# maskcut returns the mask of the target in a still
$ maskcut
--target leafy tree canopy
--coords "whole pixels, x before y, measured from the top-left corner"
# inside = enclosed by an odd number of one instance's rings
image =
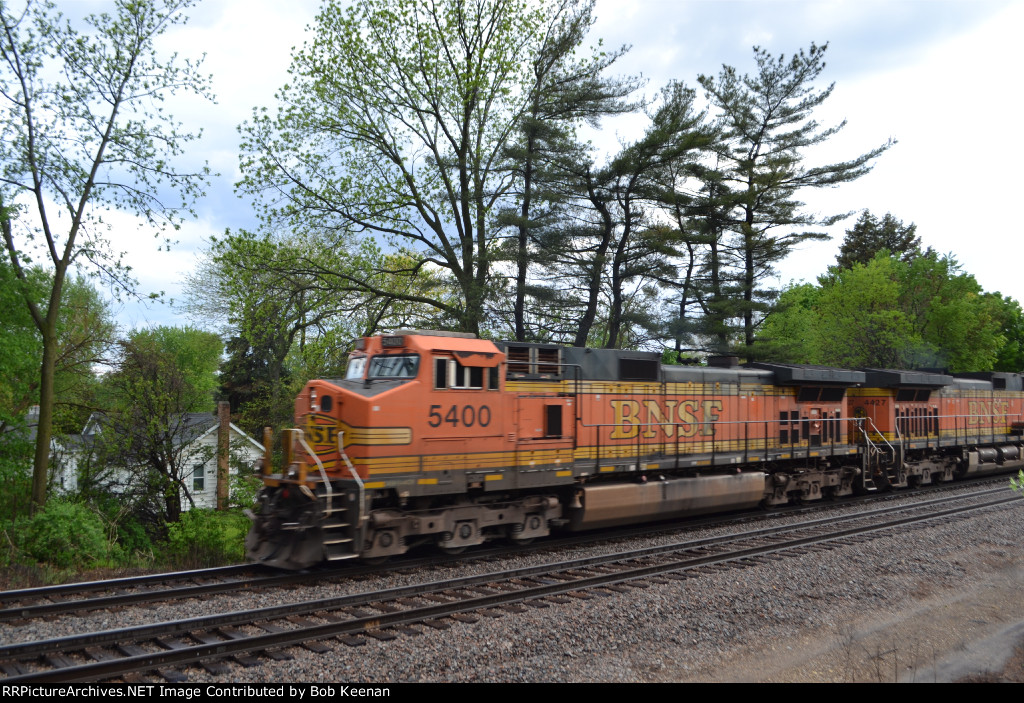
[[[139,505],[149,505],[154,520],[160,524],[176,521],[181,512],[181,494],[191,500],[187,479],[191,472],[193,457],[188,443],[189,413],[212,411],[218,381],[216,373],[224,347],[216,334],[191,328],[159,327],[134,332],[121,342],[115,369],[104,378],[103,385],[107,410],[97,449],[106,464],[137,472],[128,485]]]
[[[725,66],[717,77],[700,75],[699,79],[714,109],[718,112],[725,137],[718,151],[719,165],[708,180],[706,211],[716,216],[710,227],[717,237],[730,232],[735,241],[732,246],[739,271],[735,278],[739,290],[738,311],[743,319],[744,345],[752,347],[757,320],[769,307],[776,292],[765,288],[762,282],[774,272],[773,266],[803,240],[828,238],[813,228],[830,226],[849,213],[820,217],[808,212],[798,197],[802,189],[832,187],[854,180],[869,172],[876,158],[891,146],[891,141],[847,161],[816,165],[807,162],[806,151],[831,139],[845,126],[845,122],[822,128],[813,114],[830,96],[835,84],[820,89],[815,83],[825,67],[824,55],[828,46],[812,44],[807,51],[801,50],[787,59],[784,55],[776,57],[756,46],[753,55],[758,69],[754,74],[740,75],[733,66]]]
[[[95,383],[94,366],[105,362],[117,331],[109,307],[87,278],[73,276],[62,289],[62,314],[58,321],[54,383],[56,394],[54,427],[57,432],[72,433],[79,431],[94,405],[92,399]],[[8,263],[0,259],[0,326],[4,331],[4,343],[0,347],[0,428],[23,418],[30,407],[39,403],[39,369],[42,357],[42,339],[23,300],[26,295],[41,303],[49,294],[52,279],[42,268],[33,267],[27,271],[24,280],[19,280]]]
[[[116,0],[112,12],[88,16],[77,26],[63,17],[53,3],[28,1],[22,9],[0,2],[0,168],[0,222],[7,259],[20,282],[22,298],[41,337],[38,422],[32,496],[34,505],[44,504],[54,416],[58,329],[66,277],[73,266],[90,267],[117,289],[134,291],[134,282],[119,253],[112,250],[101,215],[104,205],[138,215],[151,226],[176,225],[202,190],[208,170],[183,171],[172,164],[194,136],[163,111],[162,101],[179,91],[207,95],[207,78],[198,72],[198,62],[159,57],[155,43],[168,28],[183,23],[191,0]],[[32,266],[45,266],[50,288],[42,300],[36,299],[29,284]]]
[[[485,326],[485,303],[492,290],[494,220],[513,187],[514,173],[507,148],[520,131],[536,95],[534,64],[549,34],[546,28],[560,24],[557,3],[522,0],[359,0],[347,6],[328,0],[316,19],[314,38],[293,56],[290,82],[277,94],[281,105],[275,117],[259,110],[243,128],[242,189],[264,197],[268,226],[314,232],[327,249],[335,238],[351,232],[376,235],[413,257],[409,274],[432,268],[451,280],[456,298],[413,290],[400,294],[406,301],[433,306],[458,329],[480,333]],[[352,271],[348,278],[373,294],[382,292],[371,276]]]
[[[917,368],[946,368],[953,372],[993,370],[1007,339],[1001,331],[1011,309],[1003,300],[984,294],[974,277],[962,271],[955,259],[927,253],[907,263],[883,251],[866,265],[859,264],[822,277],[818,286],[805,284],[787,289],[780,298],[780,306],[767,319],[758,338],[778,361],[848,367]]]

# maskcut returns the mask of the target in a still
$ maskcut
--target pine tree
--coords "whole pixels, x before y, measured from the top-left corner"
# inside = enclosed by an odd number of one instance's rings
[[[805,211],[797,196],[802,189],[829,187],[854,180],[870,171],[873,161],[892,145],[892,141],[848,161],[816,166],[805,164],[805,151],[830,139],[842,129],[846,122],[822,129],[812,114],[832,93],[834,83],[821,90],[813,86],[825,67],[824,56],[827,46],[813,45],[788,59],[783,55],[774,58],[761,48],[754,47],[756,74],[740,76],[734,68],[726,65],[717,77],[701,75],[699,79],[713,107],[718,111],[725,140],[719,152],[721,179],[715,196],[728,205],[727,220],[723,223],[739,259],[737,313],[743,318],[743,344],[752,347],[757,320],[768,309],[776,293],[764,286],[763,281],[774,273],[774,265],[800,243],[812,239],[827,239],[827,234],[807,228],[826,227],[847,216],[847,213],[819,218]]]
[[[558,225],[566,199],[566,163],[575,164],[585,157],[585,147],[576,140],[576,128],[584,122],[595,126],[602,117],[632,111],[637,107],[625,99],[641,84],[633,78],[610,78],[603,75],[629,48],[625,46],[616,51],[579,59],[574,56],[594,22],[594,0],[562,0],[549,22],[537,55],[531,61],[532,87],[529,106],[521,118],[518,138],[505,152],[515,175],[517,208],[504,211],[499,221],[514,228],[515,294],[512,315],[515,340],[526,341],[528,336],[526,300],[530,287],[527,282],[533,252],[545,229]],[[548,292],[533,286],[533,293],[550,299]]]
[[[837,264],[840,269],[847,269],[858,263],[866,265],[883,249],[905,262],[909,262],[921,254],[921,239],[915,236],[916,224],[905,225],[888,212],[880,220],[873,216],[868,210],[864,210],[860,217],[851,229],[847,230],[837,258]]]

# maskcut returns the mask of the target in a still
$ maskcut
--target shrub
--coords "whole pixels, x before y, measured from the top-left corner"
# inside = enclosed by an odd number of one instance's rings
[[[168,544],[168,553],[173,562],[183,568],[199,568],[241,562],[245,559],[244,540],[250,525],[249,519],[239,510],[219,511],[203,509],[193,509],[182,514],[179,521],[169,525]]]
[[[108,493],[95,493],[88,502],[103,520],[110,545],[112,559],[120,566],[133,566],[146,565],[152,562],[154,557],[154,549],[152,541],[143,524],[130,505],[123,505],[123,497]]]
[[[11,531],[12,540],[20,551],[38,562],[51,564],[60,568],[84,569],[99,565],[109,558],[109,547],[101,518],[83,504],[59,500],[52,500],[33,516],[19,518]]]

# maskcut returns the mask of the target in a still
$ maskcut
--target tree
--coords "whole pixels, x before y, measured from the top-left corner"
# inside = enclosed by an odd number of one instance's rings
[[[868,210],[864,210],[860,217],[851,229],[847,230],[837,258],[837,265],[841,268],[851,268],[855,263],[868,264],[881,250],[886,250],[907,263],[921,254],[921,238],[915,236],[916,224],[905,225],[887,212],[881,220],[873,216]]]
[[[102,426],[100,449],[106,464],[125,468],[135,473],[128,487],[143,503],[150,503],[161,522],[175,522],[181,512],[181,494],[191,501],[188,479],[195,458],[189,452],[190,413],[213,411],[214,395],[218,382],[216,374],[223,348],[218,335],[191,328],[161,327],[134,332],[121,343],[115,370],[103,380],[109,409],[105,414]]]
[[[845,217],[847,213],[819,218],[805,211],[797,196],[801,189],[831,187],[854,180],[870,171],[874,160],[892,145],[892,141],[848,161],[816,166],[806,165],[806,149],[826,142],[843,128],[845,121],[833,127],[822,128],[812,114],[830,96],[835,84],[819,90],[813,85],[825,67],[824,56],[828,44],[819,47],[812,43],[808,51],[801,50],[787,61],[783,54],[775,58],[759,47],[753,48],[757,74],[740,76],[733,67],[725,66],[717,78],[703,75],[698,78],[719,118],[725,137],[718,154],[719,162],[711,173],[713,187],[707,190],[708,210],[718,210],[723,217],[718,224],[723,231],[731,233],[739,263],[737,311],[743,320],[743,344],[749,348],[754,344],[757,317],[767,311],[775,292],[764,288],[761,282],[773,273],[773,266],[802,241],[827,238],[826,234],[805,228],[826,227]]]
[[[575,130],[583,121],[595,127],[601,117],[633,111],[637,107],[625,100],[641,84],[636,79],[606,79],[602,74],[626,52],[627,48],[580,59],[575,54],[595,21],[593,14],[594,0],[562,0],[556,5],[537,53],[530,61],[532,81],[529,103],[520,121],[517,138],[505,153],[511,162],[514,176],[514,194],[518,207],[503,213],[502,221],[514,229],[515,294],[512,313],[514,338],[519,341],[527,341],[526,300],[529,290],[528,275],[538,237],[547,228],[558,226],[566,196],[565,189],[573,167],[585,158],[586,148],[577,141]]]
[[[380,236],[414,256],[406,268],[390,272],[411,275],[434,269],[451,278],[457,298],[411,291],[398,296],[406,300],[433,306],[461,330],[480,333],[491,286],[494,216],[513,186],[506,148],[530,108],[536,79],[530,72],[552,17],[551,5],[518,0],[361,0],[344,9],[334,0],[326,3],[316,20],[316,37],[293,57],[291,82],[279,91],[280,108],[275,118],[260,110],[243,129],[242,188],[253,194],[266,193],[265,212],[268,225],[315,233],[327,248],[335,237],[356,231]],[[366,276],[353,271],[348,277],[371,293],[383,293],[371,270]]]
[[[245,430],[258,435],[264,426],[291,424],[295,395],[310,377],[341,377],[354,340],[387,328],[441,326],[431,318],[437,309],[403,300],[401,296],[416,293],[444,298],[444,286],[434,271],[423,271],[417,277],[383,272],[409,269],[414,257],[402,252],[385,254],[370,240],[339,249],[327,249],[311,238],[293,233],[232,232],[212,242],[194,272],[187,277],[187,313],[196,323],[215,327],[227,341],[228,354],[221,371],[222,391]],[[358,276],[372,282],[376,292],[369,292],[352,282]]]
[[[854,264],[853,268],[836,270],[820,278],[817,288],[808,284],[792,287],[782,294],[778,308],[768,316],[757,340],[778,361],[848,367],[918,368],[947,368],[953,372],[983,371],[992,370],[1007,339],[1002,335],[1006,308],[1000,298],[984,294],[974,277],[963,272],[955,260],[928,252],[907,263],[882,251],[866,265]]]
[[[775,306],[766,319],[757,336],[757,358],[782,363],[820,363],[824,356],[822,352],[820,305],[823,289],[809,283],[793,285],[782,291]]]
[[[638,343],[657,326],[650,303],[654,284],[675,279],[677,272],[667,257],[679,234],[663,224],[657,212],[669,192],[678,204],[682,198],[667,172],[681,173],[698,161],[701,151],[715,137],[704,121],[705,114],[694,109],[694,91],[675,81],[662,90],[658,100],[648,113],[650,122],[641,138],[625,146],[604,165],[598,167],[584,151],[563,159],[559,166],[567,206],[537,236],[536,271],[562,294],[551,297],[556,318],[567,323],[556,326],[558,339],[580,346],[603,346],[611,348]]]
[[[162,100],[179,91],[206,94],[206,79],[198,73],[198,62],[162,61],[154,49],[156,40],[170,27],[183,23],[191,0],[118,0],[114,14],[89,15],[83,31],[75,28],[49,3],[30,2],[20,15],[7,3],[0,5],[3,35],[0,39],[0,193],[0,223],[8,259],[20,283],[20,292],[42,340],[39,392],[40,411],[34,466],[32,497],[34,505],[44,504],[55,398],[54,387],[62,297],[69,269],[88,265],[115,285],[133,291],[133,281],[105,236],[100,209],[112,206],[140,216],[150,225],[176,224],[192,199],[199,195],[208,171],[182,172],[169,163],[194,136],[163,112]],[[51,277],[47,300],[38,303],[31,292],[29,267],[45,264]]]
[[[641,281],[633,290],[639,291],[645,278],[649,282],[676,278],[676,270],[667,263],[667,245],[674,233],[658,226],[653,212],[668,199],[677,204],[681,197],[674,182],[666,188],[666,173],[678,174],[692,166],[717,136],[705,123],[706,113],[694,109],[695,92],[681,83],[672,82],[662,90],[660,103],[650,116],[651,123],[643,137],[622,150],[599,176],[603,181],[587,188],[592,207],[601,212],[602,228],[600,255],[591,269],[591,294],[595,288],[594,275],[607,276],[609,284],[608,332],[605,347],[620,347],[620,333],[624,317],[626,286],[627,281]],[[593,320],[595,299],[590,295],[584,320]],[[587,343],[582,324],[576,343],[581,346]],[[596,263],[607,259],[607,272]]]
[[[57,330],[57,351],[54,373],[55,397],[55,427],[58,432],[77,432],[93,407],[90,399],[95,383],[94,366],[103,362],[117,332],[108,305],[86,278],[76,276],[68,279],[62,292],[61,309]],[[33,267],[28,271],[24,282],[19,281],[8,262],[0,259],[0,326],[5,332],[0,354],[0,433],[12,423],[22,420],[30,407],[39,404],[39,366],[43,351],[40,336],[23,298],[24,290],[29,289],[34,301],[43,305],[51,287],[51,279],[41,268]]]
[[[0,326],[4,331],[4,340],[0,347],[0,377],[4,381],[0,385],[0,433],[4,432],[10,424],[23,416],[29,407],[37,402],[39,351],[38,335],[35,325],[24,304],[17,279],[10,265],[5,261],[0,260]]]
[[[996,293],[987,294],[997,312],[997,318],[1000,322],[1000,332],[1005,341],[999,352],[993,369],[997,371],[1020,373],[1024,370],[1024,313],[1019,302],[1009,297]]]

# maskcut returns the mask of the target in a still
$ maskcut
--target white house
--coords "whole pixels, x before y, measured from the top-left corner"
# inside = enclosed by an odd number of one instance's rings
[[[187,413],[173,419],[177,424],[173,436],[179,467],[191,467],[190,475],[185,476],[186,485],[197,508],[213,508],[217,507],[217,454],[219,421],[215,414],[208,413]],[[103,418],[95,412],[89,419],[81,435],[73,435],[63,439],[54,453],[55,474],[54,483],[58,491],[69,493],[78,490],[79,464],[89,453],[97,437],[103,430]],[[253,467],[263,454],[264,447],[233,423],[229,423],[229,451],[235,464],[240,461]],[[127,484],[134,472],[124,469],[117,469],[113,476],[115,486]],[[182,491],[182,509],[187,510],[192,506]],[[229,470],[232,475],[236,473],[236,468],[230,465]]]

